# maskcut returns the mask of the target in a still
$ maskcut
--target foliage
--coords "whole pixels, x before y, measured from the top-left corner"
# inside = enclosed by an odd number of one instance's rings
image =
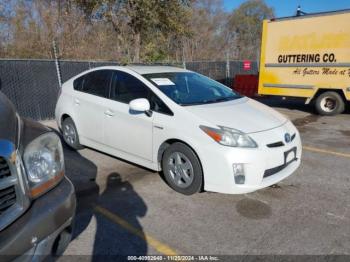
[[[261,24],[262,19],[273,16],[273,10],[267,6],[262,0],[249,0],[231,13],[224,12],[222,0],[0,0],[0,57],[25,58],[52,58],[52,40],[57,39],[61,58],[69,59],[82,59],[111,60],[127,62],[140,62],[196,60],[212,60],[228,58],[255,58],[260,44]]]
[[[268,7],[262,0],[249,0],[244,3],[238,8],[231,13],[228,23],[228,31],[230,32],[232,39],[236,39],[236,46],[235,44],[236,51],[239,55],[240,58],[252,59],[256,59],[258,57],[260,48],[262,28],[262,20],[267,19],[273,18],[274,14],[273,9]]]

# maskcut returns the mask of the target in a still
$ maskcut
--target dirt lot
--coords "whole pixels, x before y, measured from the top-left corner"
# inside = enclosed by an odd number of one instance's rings
[[[301,167],[295,174],[277,185],[254,193],[243,195],[227,195],[207,192],[190,196],[184,196],[173,191],[164,182],[158,173],[151,172],[90,149],[75,152],[67,149],[65,151],[67,174],[73,182],[77,190],[78,205],[74,238],[65,253],[69,255],[108,255],[112,254],[125,255],[170,254],[193,255],[243,255],[250,254],[299,255],[350,254],[350,117],[349,113],[333,117],[322,117],[313,115],[306,106],[296,103],[285,103],[275,102],[270,104],[294,121],[301,133],[304,149]],[[54,126],[54,122],[46,122],[47,125]]]

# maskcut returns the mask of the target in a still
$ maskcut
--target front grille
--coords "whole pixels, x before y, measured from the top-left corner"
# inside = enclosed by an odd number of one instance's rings
[[[15,186],[10,186],[10,187],[0,190],[0,216],[7,210],[15,204],[17,200],[16,197],[16,193]]]
[[[273,143],[270,144],[267,144],[267,147],[272,148],[274,148],[284,146],[284,143],[281,141]]]
[[[18,168],[17,163],[13,163],[3,156],[0,156],[0,232],[14,221],[26,210],[30,203],[29,199],[26,195],[23,182],[19,176],[22,176],[22,167]],[[19,156],[15,155],[16,161],[20,160]]]
[[[7,210],[13,206],[17,202],[15,185],[10,185],[8,186],[0,189],[0,216]],[[0,158],[0,184],[1,186],[1,182],[6,182],[7,178],[10,178],[12,174],[11,175],[11,170],[5,158],[1,157]]]
[[[7,165],[7,161],[2,157],[0,157],[0,181],[5,178],[11,176],[11,172],[8,163]]]
[[[279,166],[269,169],[265,170],[263,177],[263,178],[267,178],[268,177],[276,174],[281,171],[285,168],[290,164],[293,162],[298,160],[296,156],[295,158],[290,161],[289,162]]]
[[[279,166],[269,169],[265,170],[264,175],[263,177],[266,178],[275,174],[283,170],[286,166],[285,164],[280,166]]]
[[[286,144],[281,141],[279,141],[277,142],[271,143],[266,145],[267,147],[272,148],[281,147],[285,145]],[[294,133],[291,137],[290,143],[291,142],[295,139],[296,135],[296,133]]]

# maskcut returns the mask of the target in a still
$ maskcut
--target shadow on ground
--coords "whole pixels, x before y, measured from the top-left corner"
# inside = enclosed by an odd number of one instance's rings
[[[282,99],[282,97],[276,97],[258,97],[254,99],[268,106],[273,107],[280,108],[284,108],[294,110],[299,110],[307,113],[314,114],[315,114],[315,111],[312,105],[305,105],[305,99],[289,98],[291,99]]]
[[[256,100],[268,106],[278,108],[284,108],[292,110],[297,110],[305,112],[311,114],[317,114],[312,103],[307,105],[305,103],[305,99],[303,98],[289,98],[283,99],[282,97],[276,96],[261,96],[263,97],[259,97],[253,98]],[[344,114],[350,114],[350,104],[348,103],[345,111]]]
[[[97,176],[97,166],[91,161],[78,152],[71,149],[62,142],[64,148],[66,176],[71,180],[75,187],[77,200],[76,220],[72,241],[78,238],[85,231],[89,231],[89,225],[96,222],[96,231],[94,235],[93,248],[94,261],[107,260],[109,258],[116,259],[108,256],[142,255],[146,255],[148,249],[147,244],[143,239],[143,230],[138,218],[145,216],[147,212],[147,207],[143,200],[134,190],[132,185],[128,181],[123,181],[120,175],[116,172],[109,174],[106,179],[106,188],[100,193],[100,185],[96,182]],[[100,207],[122,218],[139,232],[138,236],[130,233],[117,223],[112,221],[96,210],[96,207]]]

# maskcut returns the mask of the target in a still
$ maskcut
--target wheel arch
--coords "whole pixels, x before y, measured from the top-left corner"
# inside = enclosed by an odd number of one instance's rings
[[[75,120],[74,121],[74,117],[73,114],[68,112],[67,114],[66,112],[61,115],[59,121],[58,119],[59,123],[59,127],[61,130],[63,122],[63,121],[68,118],[71,118],[74,123],[78,132],[79,129],[78,126]]]
[[[347,101],[346,96],[345,90],[340,88],[339,89],[329,88],[319,88],[316,92],[312,98],[310,102],[311,103],[315,102],[318,97],[322,94],[326,92],[334,92],[339,94],[342,98],[345,103]]]
[[[58,125],[59,123],[59,129],[63,128],[62,127],[63,121],[68,118],[71,118],[72,119],[71,115],[67,113],[63,113],[58,120],[59,121]]]
[[[63,122],[63,121],[68,118],[72,118],[69,114],[65,113],[63,114],[62,115],[60,120],[61,126]]]

